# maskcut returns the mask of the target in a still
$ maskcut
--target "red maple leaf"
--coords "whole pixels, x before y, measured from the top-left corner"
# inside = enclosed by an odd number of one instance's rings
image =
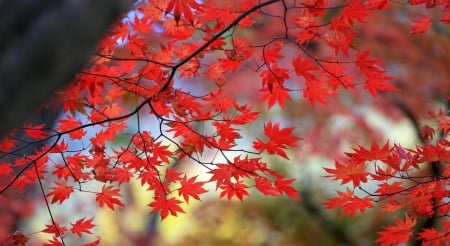
[[[26,245],[26,244],[29,239],[29,238],[19,231],[15,231],[14,233],[9,236],[7,240],[2,240],[0,243],[2,245]]]
[[[277,176],[277,178],[274,185],[279,192],[287,195],[291,198],[295,200],[300,200],[299,192],[294,188],[292,187],[292,183],[296,180],[294,179],[284,179],[284,177],[282,176]]]
[[[192,197],[197,200],[200,200],[199,195],[200,194],[207,192],[208,191],[201,186],[203,186],[205,182],[196,182],[196,180],[197,176],[192,177],[188,179],[187,180],[186,175],[180,180],[181,187],[178,189],[178,193],[181,197],[181,194],[186,202],[187,203],[189,203],[189,197]]]
[[[446,135],[450,133],[450,116],[445,116],[440,119],[439,118],[438,124],[439,124],[436,130],[439,131],[439,130],[443,130],[443,134]]]
[[[0,175],[4,175],[6,176],[14,172],[14,171],[10,163],[1,163],[0,168]]]
[[[53,224],[48,225],[44,225],[47,227],[41,231],[45,233],[54,234],[56,236],[62,236],[67,232],[67,228],[66,227],[62,227],[57,223],[56,222],[54,226]]]
[[[263,51],[263,55],[262,59],[266,62],[270,64],[276,64],[276,60],[280,58],[281,58],[285,57],[279,53],[282,49],[282,44],[284,44],[280,41],[275,41],[277,42],[274,42],[270,45],[266,46]]]
[[[418,234],[418,238],[422,239],[426,245],[438,246],[443,245],[450,239],[450,235],[449,233],[445,233],[441,231],[438,231],[434,228],[425,228],[420,232]]]
[[[346,192],[336,190],[337,196],[332,198],[329,198],[328,201],[323,203],[323,205],[325,205],[327,209],[333,209],[331,208],[341,207],[350,200],[353,196],[353,192],[348,188],[347,187]]]
[[[131,178],[133,175],[127,168],[117,167],[111,170],[111,174],[114,176],[114,180],[119,182],[119,185],[123,183],[129,182]]]
[[[39,139],[43,139],[47,136],[48,132],[46,130],[46,124],[42,124],[34,126],[33,126],[30,124],[29,124],[25,126],[24,131],[26,134],[28,136],[34,139],[41,140]]]
[[[387,8],[389,5],[389,0],[369,0],[364,3],[364,7],[367,9],[387,9]]]
[[[274,186],[270,180],[264,177],[256,176],[255,179],[255,186],[262,194],[267,195],[276,196],[280,196],[282,193],[275,187]]]
[[[389,141],[386,141],[385,145],[384,146],[380,148],[378,144],[374,141],[373,140],[370,149],[367,149],[361,146],[357,147],[359,148],[354,148],[354,153],[347,153],[348,156],[356,162],[370,161],[377,160],[386,161],[386,160],[389,156],[391,149],[389,145]]]
[[[73,186],[69,186],[64,182],[55,181],[56,187],[51,188],[52,190],[46,195],[49,196],[53,196],[51,203],[55,203],[55,202],[59,201],[60,204],[70,196],[70,195],[74,190]]]
[[[244,196],[249,196],[249,192],[247,191],[248,187],[248,186],[244,184],[242,180],[235,183],[229,182],[228,183],[221,186],[220,185],[220,189],[222,189],[222,192],[220,193],[220,197],[225,197],[225,195],[229,202],[235,196],[240,200],[242,201]]]
[[[166,172],[165,177],[168,182],[175,182],[181,179],[181,177],[182,173],[178,172],[177,172],[175,168],[169,168],[165,170],[167,171]]]
[[[357,20],[359,22],[364,23],[366,18],[369,14],[364,5],[361,4],[360,0],[355,0],[357,1],[352,1],[347,4],[344,8],[343,12],[341,13],[340,17],[347,21],[352,27],[353,25],[353,20]]]
[[[59,122],[61,124],[56,129],[62,132],[68,132],[69,137],[73,139],[81,139],[86,133],[87,132],[82,129],[77,129],[82,126],[82,122],[80,120],[76,120],[73,116],[67,116],[63,119],[57,120],[58,124]]]
[[[336,30],[334,31],[329,33],[325,36],[324,40],[330,47],[334,48],[335,52],[335,55],[337,55],[339,51],[342,51],[347,58],[349,55],[349,48],[351,47],[351,43],[355,35],[353,32],[345,32]],[[335,23],[335,25],[339,25],[337,24]],[[341,19],[336,19],[339,20]]]
[[[328,104],[325,98],[325,96],[331,96],[335,94],[334,90],[332,88],[328,88],[325,83],[319,80],[315,80],[313,81],[307,80],[306,83],[306,89],[304,89],[303,93],[303,97],[308,98],[308,99],[313,107],[314,106],[316,101],[322,104],[326,105]]]
[[[173,216],[177,216],[177,213],[185,213],[185,211],[180,207],[181,201],[175,198],[171,198],[167,199],[166,197],[160,196],[159,198],[155,198],[155,201],[152,202],[147,205],[153,208],[152,209],[150,213],[153,213],[160,212],[160,216],[162,220],[167,217],[169,213]]]
[[[369,196],[362,198],[355,196],[354,196],[346,202],[343,206],[343,215],[348,214],[351,218],[355,215],[358,210],[362,213],[364,213],[367,208],[374,208],[373,202],[374,203],[373,199]]]
[[[405,222],[395,217],[396,225],[383,226],[384,230],[376,233],[380,236],[374,241],[382,244],[380,246],[398,245],[402,243],[408,242],[409,239],[412,234],[412,229],[416,222],[416,218],[411,218],[405,213]]]
[[[426,32],[431,26],[431,20],[428,16],[424,15],[420,18],[413,19],[414,24],[411,29],[411,34],[417,34]]]
[[[280,86],[276,85],[272,85],[271,89],[267,88],[260,89],[264,94],[261,99],[261,101],[267,101],[269,110],[276,103],[281,107],[279,108],[284,109],[286,100],[287,101],[291,101],[291,98],[289,94],[289,90],[285,88],[281,88]]]
[[[266,142],[263,142],[261,139],[257,138],[257,140],[253,142],[253,146],[256,150],[261,152],[267,150],[269,154],[276,154],[286,159],[289,159],[284,149],[297,146],[296,142],[301,139],[291,134],[295,128],[286,128],[280,129],[280,123],[272,124],[272,122],[268,122],[268,123],[264,125],[264,134],[270,139]]]
[[[345,165],[335,160],[335,169],[329,168],[323,168],[324,170],[333,175],[325,176],[326,177],[331,177],[335,180],[341,180],[341,184],[346,184],[352,180],[353,186],[358,186],[362,183],[366,183],[367,181],[368,172],[363,162],[349,162]]]
[[[260,77],[262,78],[263,86],[266,87],[271,93],[275,86],[277,86],[282,89],[284,89],[284,82],[288,79],[289,79],[288,69],[279,67],[278,66],[274,64],[271,68],[270,70],[266,70],[260,73]]]
[[[106,206],[113,210],[114,210],[114,205],[123,206],[123,203],[117,198],[115,197],[120,197],[120,189],[116,188],[112,186],[105,186],[105,184],[102,188],[102,192],[96,194],[96,201],[99,203],[100,207]]]
[[[91,229],[95,226],[92,222],[94,218],[93,217],[90,219],[82,218],[78,220],[74,223],[70,223],[72,227],[70,230],[72,233],[78,235],[80,238],[82,234],[83,233],[91,234],[93,233],[89,230]]]
[[[307,58],[302,58],[302,55],[297,55],[292,61],[292,65],[293,65],[295,69],[295,73],[299,76],[303,76],[306,80],[312,80],[316,79],[316,76],[312,73],[315,71],[319,70],[318,66],[314,64],[312,60]]]
[[[186,19],[187,20],[192,23],[193,22],[193,18],[192,9],[197,10],[201,9],[201,5],[194,0],[169,0],[166,7],[165,12],[168,13],[172,11],[173,10],[174,17],[177,23],[178,23],[179,20],[181,16],[182,13]]]
[[[96,240],[89,243],[83,244],[80,246],[96,246],[100,245],[100,240],[98,237]]]

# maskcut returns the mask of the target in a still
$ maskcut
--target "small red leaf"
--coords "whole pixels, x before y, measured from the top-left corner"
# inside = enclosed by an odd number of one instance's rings
[[[405,222],[395,217],[396,225],[385,226],[383,231],[376,233],[380,236],[374,241],[382,244],[380,246],[397,245],[407,242],[412,234],[412,229],[416,223],[416,218],[410,218],[406,213],[405,218]]]
[[[102,188],[102,192],[97,194],[96,195],[96,201],[99,203],[100,207],[104,207],[105,205],[109,208],[113,210],[115,209],[113,205],[123,206],[123,203],[117,198],[115,197],[120,197],[120,189],[116,188],[112,186],[105,186],[105,184]]]
[[[249,196],[249,194],[247,190],[245,190],[249,187],[247,185],[243,184],[243,181],[240,181],[236,183],[231,183],[225,184],[219,187],[223,190],[222,191],[220,194],[220,198],[221,197],[227,196],[225,197],[230,201],[235,196],[240,200],[242,201],[244,196]]]
[[[64,182],[55,181],[56,187],[51,188],[52,190],[46,195],[49,196],[53,196],[51,203],[55,203],[55,202],[59,201],[60,204],[70,196],[70,195],[74,190],[73,186],[69,186]]]
[[[150,213],[160,212],[160,216],[162,220],[167,217],[169,213],[174,216],[177,216],[177,213],[185,213],[183,209],[180,207],[181,201],[175,198],[171,198],[167,199],[166,197],[160,197],[159,199],[155,198],[156,200],[147,205],[151,207],[152,207],[152,211]]]
[[[207,192],[207,190],[203,188],[204,182],[196,182],[196,180],[197,176],[192,177],[188,180],[185,175],[181,180],[180,182],[181,186],[178,190],[178,192],[180,196],[182,195],[187,204],[188,202],[189,204],[189,197],[192,197],[197,200],[200,200],[199,195],[200,194]]]
[[[431,20],[428,16],[424,15],[420,18],[415,19],[411,20],[415,23],[411,29],[411,34],[415,34],[422,33],[426,32],[431,26]]]
[[[89,219],[83,218],[78,220],[74,223],[70,223],[72,226],[72,228],[70,229],[72,233],[78,235],[80,238],[82,234],[83,233],[91,234],[93,233],[89,230],[91,229],[95,226],[92,222],[94,218]]]

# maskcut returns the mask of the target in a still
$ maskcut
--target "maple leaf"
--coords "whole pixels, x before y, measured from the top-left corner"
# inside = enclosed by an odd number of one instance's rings
[[[345,165],[335,160],[335,169],[329,168],[322,168],[327,172],[333,175],[328,176],[324,177],[331,177],[335,180],[341,180],[341,184],[346,184],[352,180],[353,186],[358,186],[362,183],[366,183],[367,181],[368,172],[366,170],[365,164],[360,162],[359,163],[355,162],[349,162]]]
[[[361,4],[360,0],[355,0],[357,1],[352,1],[344,7],[344,9],[340,16],[342,18],[348,22],[352,27],[353,25],[353,20],[357,20],[359,22],[364,23],[366,18],[369,14],[364,5]]]
[[[295,69],[295,73],[299,76],[303,76],[306,80],[312,80],[316,79],[316,76],[311,72],[319,70],[319,67],[316,65],[314,65],[312,60],[307,58],[303,59],[301,55],[297,55],[292,61],[292,63]]]
[[[438,124],[439,124],[436,130],[439,131],[439,130],[443,130],[443,134],[446,135],[448,135],[450,132],[450,116],[445,116],[440,119],[439,118]]]
[[[375,97],[376,95],[377,91],[398,91],[398,89],[386,81],[388,81],[394,79],[393,77],[387,76],[384,75],[385,71],[364,71],[366,78],[367,79],[365,85],[364,83],[364,88],[369,91],[371,95]]]
[[[353,217],[356,213],[358,209],[361,213],[364,213],[367,208],[374,208],[373,202],[374,203],[373,199],[369,196],[362,198],[355,196],[354,196],[346,202],[343,206],[343,215],[347,214],[351,217]]]
[[[100,245],[100,240],[98,237],[96,240],[89,243],[83,244],[80,246],[96,246]]]
[[[165,177],[168,182],[175,182],[181,179],[181,177],[182,173],[178,172],[177,173],[175,168],[169,168],[165,170],[167,171],[166,172]]]
[[[235,167],[231,165],[225,164],[217,164],[215,169],[210,170],[209,173],[213,175],[212,176],[209,181],[212,182],[216,181],[216,189],[224,185],[227,185],[230,179],[234,174],[235,170],[234,171]]]
[[[323,203],[327,209],[330,209],[338,207],[342,207],[343,211],[342,215],[348,214],[351,218],[355,215],[358,210],[363,214],[367,208],[374,208],[374,202],[372,197],[368,196],[362,198],[354,195],[353,191],[347,188],[346,192],[336,190],[337,196],[333,198],[329,198],[327,202]]]
[[[153,23],[154,22],[161,20],[164,16],[162,11],[160,10],[163,10],[167,8],[167,1],[165,0],[150,0],[147,5],[147,2],[145,2],[140,6],[138,8],[139,11],[145,15],[145,17],[151,19]]]
[[[328,201],[323,203],[323,205],[325,205],[327,209],[333,209],[331,208],[341,207],[346,203],[351,200],[352,196],[353,198],[353,193],[348,187],[345,192],[337,190],[336,189],[337,196],[332,198],[329,198]]]
[[[34,139],[38,140],[43,139],[47,136],[48,132],[46,130],[46,124],[42,124],[34,126],[33,126],[30,124],[29,124],[25,126],[24,131],[26,134],[28,136]]]
[[[271,93],[273,89],[276,85],[277,86],[282,89],[284,89],[284,82],[288,79],[289,79],[288,69],[277,67],[279,66],[273,65],[270,70],[266,70],[262,72],[261,71],[260,77],[262,78],[263,86],[267,87]]]
[[[349,51],[348,51],[351,46],[351,42],[353,39],[355,35],[353,32],[345,32],[337,30],[333,31],[333,32],[326,34],[324,40],[330,47],[334,48],[335,52],[335,55],[337,55],[340,49],[343,52],[346,57],[349,57]]]
[[[289,159],[284,149],[286,149],[289,147],[296,147],[297,145],[296,143],[300,138],[292,135],[294,128],[286,128],[280,129],[280,123],[272,124],[272,122],[268,122],[268,123],[264,125],[264,133],[269,139],[265,144],[262,140],[258,138],[253,142],[253,146],[256,150],[261,152],[267,150],[269,154],[276,154],[286,159]]]
[[[53,224],[48,225],[44,225],[47,227],[41,231],[45,233],[54,234],[56,236],[65,236],[63,235],[67,232],[67,228],[66,227],[62,227],[57,223],[56,222],[54,226]]]
[[[257,176],[256,178],[255,176],[255,186],[262,194],[267,195],[276,196],[280,196],[282,193],[276,188],[274,186],[270,180],[264,177]]]
[[[13,167],[12,169],[11,163],[0,163],[0,175],[4,175],[6,176],[14,172]]]
[[[231,127],[231,122],[219,122],[215,121],[217,122],[213,122],[214,127],[216,127],[218,137],[219,135],[220,137],[218,142],[218,146],[223,149],[228,149],[235,145],[235,143],[234,145],[236,139],[241,137],[237,131],[238,130]]]
[[[280,193],[284,193],[294,200],[300,200],[299,192],[294,188],[292,187],[292,183],[296,180],[294,179],[282,179],[285,177],[281,176],[277,176],[277,178],[274,184],[274,185],[276,188]]]
[[[242,180],[239,181],[235,183],[230,182],[219,187],[223,190],[220,194],[220,197],[225,197],[225,195],[229,202],[235,196],[240,200],[242,201],[244,196],[249,196],[249,192],[245,189],[248,189],[248,186],[244,184]]]
[[[107,186],[103,185],[101,193],[97,193],[96,196],[96,200],[99,204],[101,208],[102,207],[106,205],[108,207],[112,210],[115,210],[114,205],[123,206],[124,204],[117,198],[115,197],[120,197],[120,189],[116,188],[112,186]]]
[[[165,12],[168,13],[172,11],[173,10],[174,17],[177,23],[180,19],[182,13],[186,19],[187,20],[192,23],[193,21],[193,17],[192,10],[199,10],[201,9],[201,5],[194,0],[169,0],[166,7]]]
[[[444,245],[441,243],[449,242],[446,240],[450,239],[450,235],[448,233],[446,234],[441,231],[438,231],[434,228],[423,228],[422,231],[418,233],[418,238],[423,240],[424,241],[422,245],[428,245],[437,246]]]
[[[364,7],[367,9],[387,9],[389,5],[389,0],[369,0],[364,3]]]
[[[44,246],[63,246],[63,243],[60,241],[59,240],[57,237],[53,236],[53,238],[48,240],[47,242],[42,244]]]
[[[270,45],[266,46],[263,50],[263,55],[262,60],[270,64],[275,64],[277,59],[285,57],[279,53],[282,49],[282,44],[284,44],[280,41],[275,41],[277,42],[274,42]]]
[[[127,168],[117,167],[113,169],[112,169],[111,173],[114,177],[114,180],[119,182],[119,185],[123,184],[121,183],[129,182],[131,178],[133,175]]]
[[[292,100],[289,94],[289,90],[281,87],[277,85],[272,85],[271,89],[267,88],[260,89],[264,94],[261,99],[261,101],[267,101],[268,105],[268,109],[272,108],[275,104],[276,103],[281,107],[279,108],[284,109],[286,100],[287,101],[291,101]]]
[[[196,178],[199,176],[190,177],[192,178],[187,179],[185,174],[185,176],[180,180],[180,183],[181,187],[178,189],[178,193],[181,197],[181,194],[186,202],[187,203],[189,203],[189,197],[192,197],[197,200],[200,200],[199,194],[202,194],[208,191],[201,186],[203,186],[205,182],[196,182]]]
[[[392,244],[396,245],[407,242],[412,234],[412,229],[416,222],[416,218],[411,218],[405,213],[405,222],[395,217],[396,225],[383,226],[383,231],[376,233],[380,236],[374,241],[382,244],[380,246],[387,246]]]
[[[386,161],[389,156],[391,149],[389,145],[389,141],[386,141],[386,142],[384,146],[380,148],[378,144],[374,141],[373,140],[370,149],[367,149],[361,146],[358,147],[360,148],[354,148],[354,153],[347,153],[347,155],[358,163],[360,162],[377,160]]]
[[[414,24],[411,29],[411,34],[417,34],[426,32],[431,26],[431,20],[428,16],[424,15],[420,18],[413,19]]]
[[[8,241],[11,241],[12,244],[11,245],[25,245],[29,239],[28,237],[23,234],[23,233],[19,231],[15,231],[14,233],[9,236]],[[6,242],[0,242],[1,245],[10,245]],[[6,244],[3,244],[4,243]]]
[[[131,27],[135,30],[140,33],[147,33],[151,32],[151,28],[152,24],[145,18],[139,18],[137,17],[139,16],[135,15],[134,19],[131,23]]]
[[[74,234],[78,235],[80,238],[82,235],[82,233],[92,234],[93,233],[89,230],[91,229],[95,226],[92,222],[94,218],[93,217],[90,219],[82,218],[78,220],[74,223],[70,223],[72,227],[71,227],[70,231]]]
[[[402,182],[396,181],[390,184],[386,183],[382,183],[378,185],[379,187],[375,192],[379,194],[381,199],[388,197],[392,199],[392,195],[404,191],[405,189],[406,188],[402,187]]]
[[[326,105],[328,104],[325,98],[325,96],[331,96],[336,94],[332,88],[327,88],[326,84],[319,80],[312,81],[308,80],[306,82],[306,89],[303,90],[303,97],[307,98],[310,102],[310,104],[314,107],[316,101],[322,104]]]
[[[180,207],[181,201],[175,198],[171,198],[167,199],[166,197],[155,198],[155,201],[152,202],[147,205],[153,208],[152,209],[150,213],[160,212],[161,221],[162,220],[167,217],[169,213],[173,216],[177,216],[177,213],[185,213],[185,211]]]
[[[59,122],[61,124],[56,129],[62,132],[68,132],[69,137],[73,139],[81,139],[86,133],[87,132],[82,129],[78,129],[82,124],[80,120],[76,120],[73,116],[67,116],[63,119],[57,120],[58,124]]]
[[[51,203],[55,203],[55,202],[59,201],[60,204],[67,199],[74,190],[73,186],[69,186],[64,182],[55,181],[56,187],[51,188],[52,190],[46,195],[49,196],[53,196]]]

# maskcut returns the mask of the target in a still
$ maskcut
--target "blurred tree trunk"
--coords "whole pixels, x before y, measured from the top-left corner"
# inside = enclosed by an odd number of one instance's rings
[[[116,20],[132,6],[132,0],[18,0],[12,1],[0,0],[0,117],[0,138],[4,137],[11,129],[19,125],[58,89],[70,82],[73,77],[87,62],[101,37]]]

